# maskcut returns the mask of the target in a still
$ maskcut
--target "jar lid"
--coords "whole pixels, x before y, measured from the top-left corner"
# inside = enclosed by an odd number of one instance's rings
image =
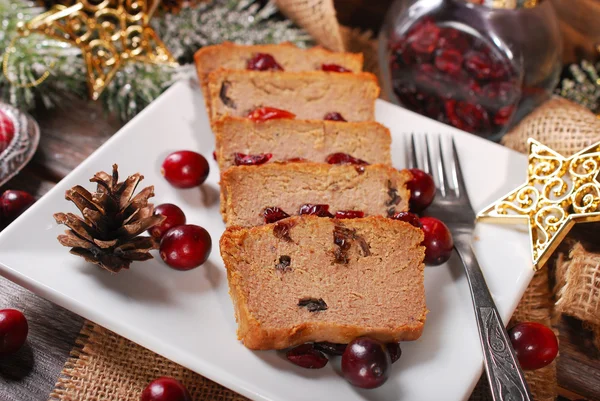
[[[544,0],[466,0],[471,3],[485,6],[490,8],[499,9],[513,9],[528,8],[532,8],[540,4]]]

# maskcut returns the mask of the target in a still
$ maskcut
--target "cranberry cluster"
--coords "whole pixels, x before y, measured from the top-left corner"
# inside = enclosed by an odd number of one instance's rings
[[[411,110],[454,126],[462,130],[486,137],[491,137],[503,131],[513,115],[521,93],[518,73],[507,57],[502,57],[500,52],[482,39],[454,27],[439,25],[427,16],[417,22],[402,36],[390,42],[390,66],[394,92],[402,104]]]

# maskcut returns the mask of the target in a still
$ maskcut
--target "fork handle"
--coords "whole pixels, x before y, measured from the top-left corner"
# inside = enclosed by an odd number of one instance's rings
[[[534,401],[519,364],[505,328],[489,290],[472,248],[470,235],[454,235],[455,247],[464,265],[468,281],[471,291],[474,308],[484,359],[484,364],[494,401]]]

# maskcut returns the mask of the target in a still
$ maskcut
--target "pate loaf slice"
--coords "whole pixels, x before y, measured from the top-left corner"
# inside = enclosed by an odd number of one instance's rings
[[[376,77],[369,73],[346,74],[342,73],[314,71],[306,72],[290,72],[218,70],[209,74],[209,108],[210,118],[213,123],[223,116],[247,117],[249,113],[260,107],[271,107],[288,111],[296,115],[296,119],[321,120],[329,113],[338,112],[348,121],[374,121],[375,101],[379,95],[379,88]]]
[[[216,122],[213,127],[216,137],[216,156],[221,172],[236,164],[236,154],[250,155],[265,154],[271,155],[269,162],[286,161],[294,159],[301,159],[314,162],[326,162],[328,156],[335,153],[345,153],[369,163],[391,164],[390,150],[391,138],[387,128],[377,122],[363,122],[349,123],[332,121],[279,119],[262,122],[255,122],[245,118],[227,116]]]
[[[238,324],[238,338],[250,349],[280,349],[308,342],[326,341],[336,343],[347,343],[360,336],[367,336],[385,342],[416,340],[421,335],[427,312],[424,293],[423,234],[421,230],[405,222],[376,216],[358,219],[340,220],[309,216],[295,216],[272,224],[250,228],[233,227],[226,230],[220,241],[220,251],[226,267],[230,291]],[[280,236],[280,226],[285,226],[286,236]]]
[[[260,166],[233,166],[221,174],[221,210],[226,226],[257,226],[265,223],[265,209],[275,207],[290,215],[300,214],[300,208],[307,204],[329,206],[329,213],[334,214],[339,211],[361,211],[367,216],[372,215],[390,216],[397,212],[408,210],[409,191],[406,187],[406,182],[412,178],[408,170],[399,171],[388,165],[378,164],[362,166],[352,165],[337,165],[306,162],[302,163],[270,163]]]

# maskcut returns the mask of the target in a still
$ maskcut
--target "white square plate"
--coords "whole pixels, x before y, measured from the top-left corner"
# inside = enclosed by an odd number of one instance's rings
[[[219,210],[218,168],[212,157],[214,142],[202,96],[195,82],[179,82],[122,129],[17,220],[0,234],[0,274],[30,290],[192,370],[255,400],[371,400],[450,401],[467,399],[482,372],[482,356],[467,281],[457,257],[444,266],[426,268],[425,280],[428,314],[423,336],[418,341],[402,344],[402,359],[394,365],[391,379],[383,386],[374,390],[360,390],[349,385],[339,374],[339,361],[319,370],[307,370],[294,366],[276,351],[252,352],[239,343],[223,263],[219,255],[218,241],[224,229]],[[64,199],[65,191],[78,183],[92,189],[88,181],[98,170],[110,171],[112,163],[119,163],[121,178],[138,171],[146,177],[142,184],[155,186],[154,204],[170,202],[180,205],[191,223],[204,226],[213,238],[213,249],[209,260],[204,266],[188,272],[173,271],[157,259],[142,264],[134,263],[131,270],[112,275],[71,255],[55,238],[66,229],[53,221],[54,212],[76,211],[75,207]],[[397,169],[404,166],[404,133],[434,132],[455,137],[473,207],[477,211],[525,180],[526,158],[498,145],[459,131],[382,101],[377,102],[377,120],[390,128],[393,136],[393,161]],[[476,232],[476,252],[501,315],[508,320],[533,275],[526,230],[479,223]],[[168,153],[181,149],[196,149],[210,161],[211,174],[201,189],[176,190],[160,176],[160,164]]]

